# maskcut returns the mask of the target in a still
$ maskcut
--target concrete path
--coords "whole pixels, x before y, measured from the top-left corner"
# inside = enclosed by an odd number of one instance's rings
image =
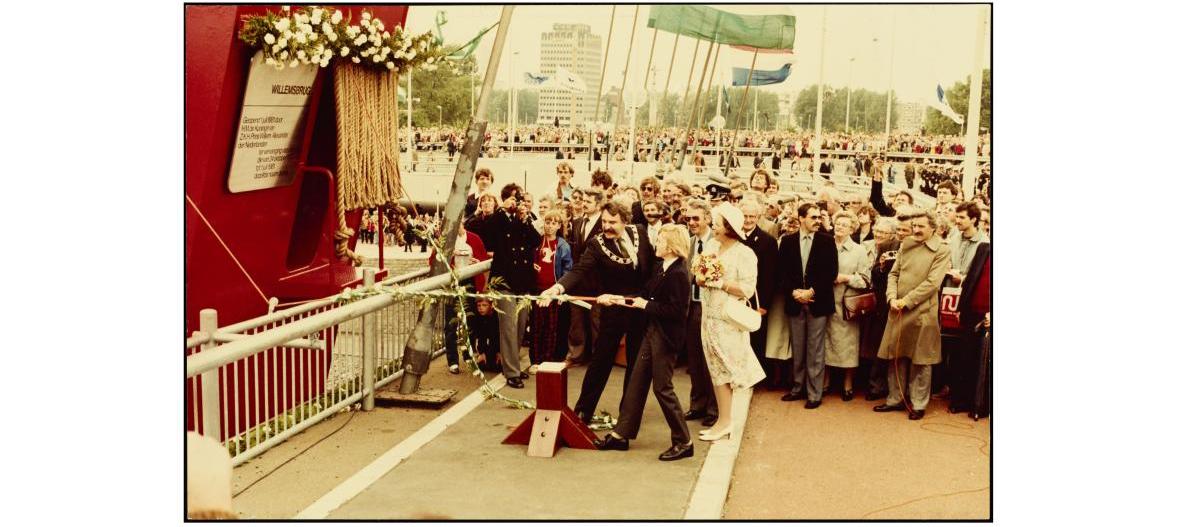
[[[909,421],[905,412],[875,413],[871,407],[883,401],[867,402],[861,395],[846,403],[837,395],[826,396],[820,408],[806,411],[802,401],[782,402],[780,392],[759,389],[750,405],[750,415],[723,517],[728,520],[757,519],[990,519],[990,419],[974,421],[963,414],[949,415],[946,401],[933,398],[922,421]]]
[[[507,435],[529,412],[510,410],[498,401],[485,402],[362,492],[328,515],[328,519],[408,519],[426,517],[444,517],[456,519],[683,519],[709,445],[695,438],[696,457],[668,463],[659,461],[656,457],[670,446],[669,432],[656,401],[651,398],[644,415],[642,430],[627,452],[562,449],[551,459],[526,457],[525,447],[500,444]],[[615,367],[598,409],[617,414],[624,369]],[[569,370],[569,403],[573,404],[579,391],[583,368]],[[675,391],[686,399],[689,388],[688,377],[680,368],[674,377]],[[505,387],[504,391],[532,400],[536,384],[528,381],[523,391]],[[694,436],[701,427],[697,421],[690,422]]]

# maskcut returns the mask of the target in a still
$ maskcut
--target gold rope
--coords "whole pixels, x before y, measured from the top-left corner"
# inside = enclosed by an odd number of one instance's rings
[[[400,76],[393,71],[374,71],[352,63],[339,62],[334,71],[335,99],[337,134],[337,202],[338,228],[335,234],[337,254],[361,264],[362,258],[349,251],[348,240],[355,234],[346,224],[344,211],[381,206],[389,202],[399,201],[402,191],[398,149],[399,139],[399,111],[395,100]]]

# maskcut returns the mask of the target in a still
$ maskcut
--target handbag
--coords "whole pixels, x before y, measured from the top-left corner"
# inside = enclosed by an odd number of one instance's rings
[[[876,308],[876,294],[872,291],[853,295],[847,294],[843,296],[843,318],[848,321],[856,319],[862,316],[874,312]]]
[[[762,321],[762,317],[758,311],[749,306],[749,300],[741,301],[730,295],[723,307],[723,317],[728,321],[742,330],[748,332],[755,332],[761,327]]]

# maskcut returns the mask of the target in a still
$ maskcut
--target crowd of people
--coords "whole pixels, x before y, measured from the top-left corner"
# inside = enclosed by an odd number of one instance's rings
[[[737,169],[745,163],[752,169],[766,169],[775,179],[807,173],[829,178],[837,173],[864,184],[873,164],[882,161],[890,164],[885,175],[889,183],[900,183],[933,197],[940,182],[950,181],[959,186],[963,184],[964,137],[911,134],[867,134],[825,133],[821,140],[822,162],[814,167],[816,141],[813,132],[744,131],[737,134],[738,147],[759,150],[729,157],[724,149],[716,151],[718,131],[710,129],[695,129],[686,137],[687,152],[676,142],[688,132],[682,128],[637,129],[635,140],[634,162],[656,162],[669,172],[681,156],[696,169],[721,170],[728,164]],[[542,126],[517,127],[511,142],[507,128],[485,133],[482,151],[484,157],[502,157],[514,143],[525,151],[553,153],[558,159],[573,159],[586,155],[589,147],[588,132],[581,128]],[[461,131],[449,127],[414,131],[418,152],[443,152],[449,161],[462,147]],[[628,159],[628,130],[619,130],[614,134],[597,130],[590,146],[593,160],[598,161],[610,155],[612,161],[622,162]],[[985,162],[975,186],[976,192],[989,192],[991,165]],[[985,158],[990,156],[990,135],[984,135],[979,138],[978,154]],[[733,131],[721,131],[722,146],[735,139]],[[608,151],[610,139],[614,147]]]
[[[537,195],[514,183],[495,191],[490,170],[477,170],[456,252],[456,265],[492,258],[491,281],[475,280],[471,288],[544,296],[530,309],[517,309],[516,301],[477,301],[469,322],[477,360],[487,369],[502,372],[511,388],[522,389],[530,371],[522,368],[521,347],[527,344],[531,366],[550,360],[587,368],[574,410],[583,423],[590,422],[622,344],[626,362],[624,390],[616,429],[597,444],[600,448],[624,450],[637,435],[648,391],[652,388],[672,431],[672,448],[659,457],[667,461],[692,455],[686,420],[699,419],[708,427],[699,438],[713,441],[729,436],[732,391],[753,386],[783,392],[783,401],[805,401],[805,408],[816,409],[834,389],[847,402],[863,391],[877,412],[907,411],[909,419],[921,420],[932,395],[948,396],[952,413],[967,412],[978,419],[990,413],[990,198],[980,191],[967,198],[951,179],[936,184],[934,206],[918,209],[909,190],[884,193],[883,180],[894,172],[895,164],[877,159],[862,169],[871,174],[869,195],[844,195],[830,182],[810,196],[784,196],[768,169],[755,170],[750,178],[702,187],[672,178],[647,177],[636,187],[621,187],[603,169],[591,173],[588,187],[576,187],[574,167],[560,162],[555,186]],[[685,363],[692,382],[686,411],[670,385],[671,371]],[[957,309],[945,309],[942,293],[958,291]],[[447,350],[451,371],[458,373],[459,350]],[[587,302],[561,300],[563,295],[588,298]]]
[[[358,238],[360,242],[373,244],[380,243],[387,245],[404,247],[405,252],[426,252],[428,248],[428,233],[435,233],[440,229],[441,219],[438,215],[427,213],[412,213],[403,207],[395,209],[397,213],[394,219],[386,215],[379,216],[373,208],[364,210],[359,226]]]

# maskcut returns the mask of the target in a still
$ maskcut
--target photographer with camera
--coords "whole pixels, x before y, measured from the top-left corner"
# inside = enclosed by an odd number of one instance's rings
[[[489,217],[487,230],[493,237],[493,262],[490,276],[500,278],[503,282],[496,288],[504,293],[521,294],[533,293],[535,289],[536,273],[534,266],[535,252],[541,242],[541,236],[533,225],[530,212],[521,185],[511,183],[502,188],[500,210]],[[529,377],[520,368],[520,348],[529,314],[528,309],[518,312],[516,301],[511,299],[499,300],[497,307],[500,314],[500,348],[503,370],[509,386],[516,388],[524,388],[522,379]]]

